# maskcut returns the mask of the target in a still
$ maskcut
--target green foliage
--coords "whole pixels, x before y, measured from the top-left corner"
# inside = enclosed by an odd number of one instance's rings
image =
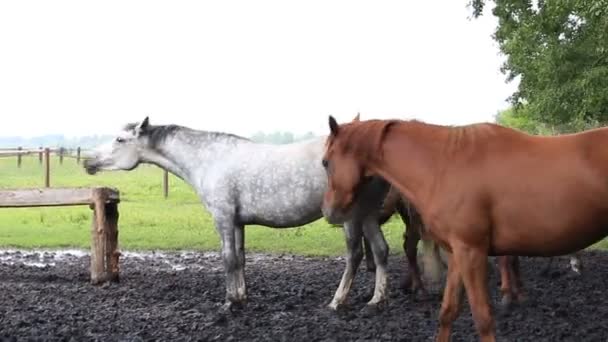
[[[170,187],[168,199],[162,197],[162,171],[155,166],[143,165],[132,171],[104,172],[91,177],[72,159],[65,159],[63,165],[59,165],[57,158],[52,158],[51,169],[51,183],[52,187],[69,186],[116,186],[121,194],[119,226],[119,244],[121,249],[132,250],[219,250],[220,243],[210,215],[201,203],[192,189],[180,179],[171,174],[169,180]],[[73,207],[0,209],[0,246],[24,248],[90,248],[91,211],[86,205]],[[309,255],[345,255],[344,235],[341,228],[332,227],[322,218],[304,226],[289,229],[275,229],[258,226],[247,226],[246,231],[246,251],[252,251]],[[43,187],[43,169],[35,157],[24,157],[22,167],[17,169],[15,157],[0,159],[0,188]],[[382,228],[393,253],[402,253],[402,244],[403,223],[395,216]]]
[[[526,111],[523,115],[535,121],[557,127],[560,132],[576,131],[608,122],[608,0],[493,0],[495,4],[493,13],[498,19],[498,27],[493,37],[498,42],[501,50],[508,58],[502,69],[509,81],[519,77],[520,81],[518,89],[511,97],[515,112]],[[470,4],[476,17],[482,14],[486,0],[471,0]]]

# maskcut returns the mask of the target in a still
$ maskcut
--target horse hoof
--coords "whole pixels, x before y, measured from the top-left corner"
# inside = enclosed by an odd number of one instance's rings
[[[381,312],[382,311],[383,311],[387,304],[386,301],[382,301],[384,302],[380,302],[371,304],[367,303],[363,309],[361,309],[361,313],[363,317],[371,317],[375,316]]]
[[[526,295],[522,294],[519,294],[517,297],[517,304],[520,305],[524,305],[528,304],[529,300],[529,299]]]
[[[512,306],[513,302],[511,296],[507,295],[503,295],[501,299],[500,304],[501,307],[509,309]]]
[[[411,277],[407,276],[405,277],[401,277],[399,283],[399,287],[402,291],[406,293],[410,291],[412,288],[412,281]]]
[[[327,304],[327,308],[332,311],[338,313],[345,312],[349,310],[350,308],[348,304],[344,303],[332,303],[334,302]]]
[[[232,314],[245,309],[246,307],[246,302],[237,302],[227,301],[220,307],[219,312],[219,313],[224,314]]]

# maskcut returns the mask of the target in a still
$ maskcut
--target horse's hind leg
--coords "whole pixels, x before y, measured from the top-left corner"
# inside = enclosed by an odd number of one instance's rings
[[[332,300],[328,306],[331,309],[336,310],[343,306],[345,302],[352,285],[352,283],[363,257],[362,244],[362,230],[360,222],[349,221],[344,223],[344,230],[346,241],[347,250],[346,261],[346,266],[339,285]]]
[[[372,216],[368,216],[363,223],[363,232],[365,236],[370,242],[376,265],[376,278],[373,298],[367,303],[367,308],[379,308],[387,301],[388,293],[388,275],[387,271],[388,245],[381,231],[376,218]]]
[[[414,227],[408,226],[403,234],[404,236],[403,246],[408,264],[408,272],[401,277],[400,283],[400,287],[405,291],[411,290],[413,294],[418,290],[424,290],[421,278],[421,273],[417,261],[417,247],[420,240],[419,234],[415,231]]]
[[[500,289],[501,295],[501,305],[506,309],[508,309],[512,303],[513,298],[512,297],[512,272],[510,272],[511,262],[511,256],[504,255],[506,256],[499,256],[498,259],[499,269],[501,281],[501,285]]]
[[[376,266],[374,260],[373,255],[369,241],[364,237],[363,238],[364,248],[364,252],[366,263],[366,270],[369,272],[375,272],[376,268]]]

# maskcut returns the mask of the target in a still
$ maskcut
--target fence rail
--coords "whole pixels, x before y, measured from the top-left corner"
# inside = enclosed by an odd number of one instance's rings
[[[87,150],[81,148],[81,147],[74,148],[54,147],[56,148],[42,147],[25,149],[21,147],[15,148],[0,148],[0,158],[7,158],[16,157],[16,166],[21,169],[22,163],[22,157],[25,156],[38,154],[39,165],[44,165],[44,183],[46,188],[50,188],[51,166],[50,162],[51,154],[55,154],[59,159],[59,164],[63,166],[64,157],[75,159],[77,164],[80,164]],[[168,171],[163,169],[162,190],[164,198],[167,198],[169,193],[169,182]]]

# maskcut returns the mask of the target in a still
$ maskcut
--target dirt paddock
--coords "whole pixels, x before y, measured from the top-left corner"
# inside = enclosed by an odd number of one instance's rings
[[[177,341],[188,340],[211,341],[347,341],[355,340],[430,341],[435,335],[440,297],[416,299],[397,288],[399,274],[405,268],[402,256],[391,256],[389,263],[391,274],[390,303],[386,309],[373,317],[360,312],[373,286],[372,276],[362,265],[350,297],[351,310],[337,314],[324,308],[336,290],[345,262],[339,258],[316,259],[290,256],[248,255],[246,273],[249,289],[249,303],[245,309],[228,316],[219,314],[217,309],[224,296],[224,278],[220,259],[216,253],[156,253],[143,254],[127,253],[122,257],[121,283],[94,287],[88,283],[89,256],[80,252],[36,252],[0,251],[0,340],[15,341],[35,340],[42,341],[145,341],[152,340]],[[522,257],[522,271],[531,302],[526,306],[514,308],[510,315],[497,317],[498,341],[608,341],[608,299],[605,293],[608,276],[608,253],[594,251],[581,254],[585,274],[579,277],[568,269],[568,258],[562,257],[555,262],[549,276],[540,276],[539,271],[547,264],[547,259]],[[463,314],[455,323],[453,341],[478,341],[466,301]],[[497,302],[497,272],[494,266],[489,278],[493,301]]]

